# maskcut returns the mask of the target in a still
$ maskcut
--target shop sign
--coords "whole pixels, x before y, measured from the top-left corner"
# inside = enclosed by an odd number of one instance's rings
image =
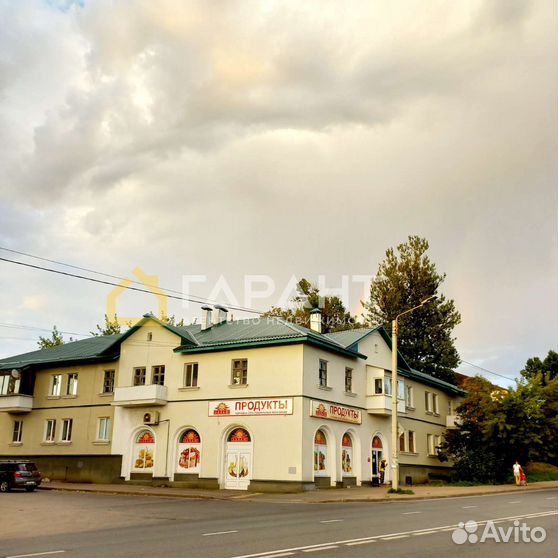
[[[328,403],[312,400],[310,410],[310,416],[320,418],[356,424],[361,424],[362,419],[360,410],[332,403]]]
[[[218,401],[209,401],[208,405],[209,417],[230,416],[263,415],[293,415],[293,398],[266,398],[264,399],[251,399]]]

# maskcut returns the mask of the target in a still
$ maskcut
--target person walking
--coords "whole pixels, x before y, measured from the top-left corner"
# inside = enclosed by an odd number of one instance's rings
[[[387,463],[385,459],[382,459],[379,466],[380,482],[379,480],[380,485],[384,484],[385,474]]]
[[[521,476],[522,470],[521,466],[517,460],[516,461],[513,466],[513,472],[515,480],[516,485],[520,487],[521,481]]]

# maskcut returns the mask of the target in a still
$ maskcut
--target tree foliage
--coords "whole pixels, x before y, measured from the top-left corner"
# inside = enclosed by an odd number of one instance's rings
[[[542,373],[528,379],[522,378],[516,382],[516,386],[506,390],[496,387],[485,379],[478,376],[467,380],[463,387],[468,390],[468,395],[457,410],[461,422],[457,429],[447,431],[441,455],[442,459],[451,459],[454,464],[454,473],[458,479],[487,483],[505,482],[510,475],[512,465],[516,460],[524,464],[533,461],[556,463],[558,456],[557,438],[555,434],[558,409],[558,378],[543,382]]]
[[[437,296],[423,306],[399,319],[399,333],[398,337],[399,349],[411,367],[443,380],[455,383],[454,371],[459,363],[459,356],[454,343],[453,330],[461,321],[460,313],[456,310],[454,302],[438,292],[447,275],[438,273],[436,266],[427,255],[429,244],[427,239],[409,235],[408,241],[386,251],[386,258],[381,262],[376,276],[371,284],[369,301],[364,302],[366,320],[372,325],[382,325],[391,333],[391,321],[401,313],[418,305],[425,299],[433,295]]]
[[[550,350],[543,362],[539,357],[534,357],[527,360],[525,367],[521,372],[522,376],[527,379],[531,379],[540,374],[542,378],[543,384],[554,379],[558,376],[558,353],[552,350]]]
[[[52,332],[50,337],[39,336],[39,340],[37,343],[41,349],[46,349],[62,345],[65,343],[63,336],[54,324]],[[69,342],[74,340],[70,337]]]
[[[174,326],[181,327],[186,325],[183,317],[179,320],[174,316],[176,315],[162,315],[160,318],[161,321],[169,325]]]
[[[310,311],[315,308],[320,308],[322,312],[322,332],[325,333],[363,327],[363,325],[357,321],[357,317],[352,315],[345,307],[341,299],[336,296],[322,296],[318,288],[305,278],[302,278],[297,285],[297,294],[293,297],[292,302],[295,308],[281,308],[273,306],[270,310],[262,314],[262,317],[276,316],[292,322],[306,327],[310,327]]]
[[[116,313],[113,320],[109,319],[108,315],[106,313],[104,316],[104,324],[102,325],[96,324],[97,331],[91,331],[90,333],[94,336],[114,335],[122,333],[122,327],[118,320]]]

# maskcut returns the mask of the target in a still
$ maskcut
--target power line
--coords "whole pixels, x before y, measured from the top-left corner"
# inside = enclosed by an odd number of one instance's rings
[[[503,375],[492,371],[478,365],[472,363],[465,360],[461,359],[461,362],[481,370],[488,373],[502,378],[508,380],[512,379],[512,380],[516,379],[515,377]]]
[[[6,262],[34,269],[41,270],[70,277],[97,283],[123,288],[129,290],[140,292],[153,295],[152,291],[136,287],[126,286],[112,282],[63,271],[14,260],[6,258],[0,257],[0,261]],[[198,304],[202,304],[206,303],[186,297],[169,294],[164,294],[168,298]],[[261,314],[264,312],[262,311],[229,305],[228,308],[241,311],[257,314]]]
[[[16,329],[37,331],[52,332],[52,329],[38,327],[20,324],[0,323],[0,327],[8,328],[12,329]],[[91,334],[73,332],[58,330],[58,332],[62,334],[82,336],[87,337],[91,336]]]
[[[138,285],[145,285],[144,283],[129,278],[111,274],[55,260],[12,249],[0,245],[0,249],[8,252],[67,267],[96,274],[102,276],[129,282]],[[183,300],[199,304],[219,304],[219,301],[214,301],[193,295],[189,295],[193,298],[188,299],[180,298]],[[264,312],[240,306],[235,306],[227,305],[227,307],[236,310],[260,314]],[[157,289],[167,292],[177,294],[183,296],[182,292],[176,290],[158,286]],[[11,260],[0,258],[5,261],[16,263],[23,263]],[[55,272],[55,270],[48,270]]]

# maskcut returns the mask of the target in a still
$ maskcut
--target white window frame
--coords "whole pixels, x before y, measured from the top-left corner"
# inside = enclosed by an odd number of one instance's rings
[[[408,433],[408,452],[411,453],[417,453],[416,450],[417,450],[416,445],[416,432],[414,431],[409,430]],[[411,445],[411,441],[412,439],[412,443]]]
[[[73,418],[63,418],[62,421],[62,427],[60,431],[60,437],[59,441],[62,443],[70,443],[72,440],[73,422]]]
[[[436,455],[435,448],[435,442],[434,435],[429,433],[428,435],[427,433],[427,451],[429,456],[434,456]]]
[[[405,386],[404,381],[400,380],[397,380],[397,391],[398,389],[397,395],[397,399],[400,400],[404,401],[405,399]]]
[[[392,383],[392,379],[393,378],[385,376],[387,377],[384,377],[384,394],[387,396],[392,396],[392,387],[393,387]]]
[[[23,421],[19,420],[14,420],[12,435],[12,443],[18,443],[16,444],[22,443],[22,441]]]
[[[97,427],[97,441],[106,442],[110,441],[111,419],[110,417],[99,417]]]
[[[77,396],[78,390],[78,373],[69,373],[68,375],[66,389],[66,395],[70,397]]]
[[[324,359],[319,359],[318,382],[319,387],[328,387],[328,361]]]
[[[165,365],[153,365],[152,368],[151,377],[153,385],[165,385],[166,374],[166,370]],[[161,381],[162,378],[162,383]]]
[[[104,370],[103,378],[102,393],[107,394],[114,393],[115,382],[116,378],[116,371],[113,369]],[[106,389],[110,387],[110,390]]]
[[[407,408],[414,409],[414,387],[410,385],[406,385],[406,404]]]
[[[432,400],[433,404],[432,406],[432,410],[434,414],[439,416],[439,397],[437,393],[432,393]]]
[[[62,374],[53,374],[51,376],[49,392],[49,396],[54,397],[60,397],[61,393],[62,380],[63,376]]]
[[[244,358],[238,359],[232,359],[231,364],[231,386],[244,386],[248,385],[248,359]],[[234,366],[236,362],[244,363],[237,367]]]
[[[428,414],[432,414],[433,404],[433,396],[432,392],[428,391],[425,391],[425,412]]]
[[[398,447],[400,452],[405,454],[408,450],[408,446],[406,432],[402,432],[399,436],[398,441]],[[401,447],[401,439],[403,442],[403,447]]]
[[[46,443],[55,443],[56,427],[56,419],[46,419],[45,424],[45,428],[43,440]]]
[[[353,369],[349,367],[345,367],[345,392],[348,393],[353,393]],[[349,382],[346,381],[349,380]]]
[[[199,362],[190,362],[184,364],[184,368],[183,387],[188,388],[197,388],[199,379]]]

